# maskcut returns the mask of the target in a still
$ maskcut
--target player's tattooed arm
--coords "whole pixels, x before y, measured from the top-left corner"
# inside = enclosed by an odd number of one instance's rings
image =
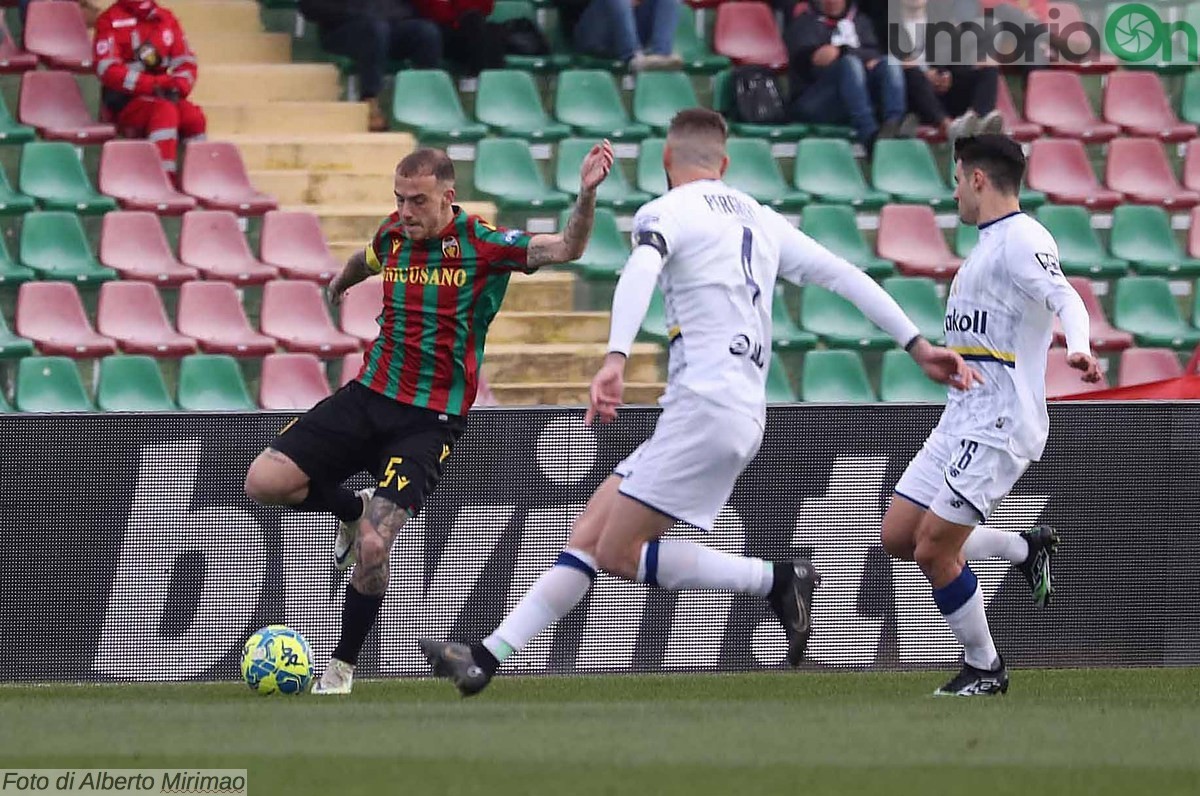
[[[528,265],[532,268],[569,262],[577,259],[584,253],[593,227],[596,202],[596,191],[592,190],[580,193],[573,210],[561,233],[536,235],[530,240],[528,254]]]
[[[328,287],[329,301],[335,306],[339,304],[346,290],[368,278],[371,274],[366,262],[365,250],[359,250],[350,256],[342,271],[333,278]]]
[[[364,595],[384,596],[390,577],[389,559],[391,547],[409,516],[409,512],[384,497],[376,497],[369,502],[355,542],[357,561],[351,581],[357,591]]]

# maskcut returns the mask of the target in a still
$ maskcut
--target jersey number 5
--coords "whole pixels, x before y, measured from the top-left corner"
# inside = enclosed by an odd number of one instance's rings
[[[753,301],[757,302],[761,294],[761,290],[754,278],[752,271],[753,232],[749,227],[743,227],[741,254],[741,262],[746,284],[750,289]]]

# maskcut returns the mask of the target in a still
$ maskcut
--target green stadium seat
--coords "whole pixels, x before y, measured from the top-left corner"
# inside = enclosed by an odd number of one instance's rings
[[[901,307],[926,339],[939,343],[944,337],[945,306],[938,294],[935,281],[925,277],[912,277],[896,276],[885,279],[881,284],[884,289]]]
[[[179,409],[171,398],[159,367],[153,357],[142,355],[113,355],[100,360],[97,404],[102,411],[143,412],[161,412],[174,411]]]
[[[816,403],[871,403],[877,401],[859,352],[844,350],[818,350],[807,353],[804,359],[800,395],[801,401]]]
[[[829,205],[813,204],[803,210],[801,226],[804,232],[831,251],[854,264],[874,278],[878,279],[893,275],[896,269],[894,263],[876,256],[873,250],[869,247],[857,225],[855,211],[847,205]]]
[[[1114,256],[1129,261],[1133,270],[1142,275],[1182,276],[1191,277],[1200,276],[1200,261],[1187,256],[1172,230],[1170,218],[1166,210],[1158,206],[1142,205],[1123,205],[1114,209],[1111,233],[1111,249]]]
[[[651,128],[655,135],[665,135],[672,119],[678,111],[699,106],[690,78],[683,72],[643,72],[637,75],[633,97],[633,116],[635,120]]]
[[[809,138],[799,141],[794,167],[794,182],[796,187],[813,195],[817,201],[832,204],[844,204],[857,208],[870,210],[880,208],[889,201],[889,195],[868,187],[853,152],[850,142],[843,139],[817,138]]]
[[[62,280],[86,284],[104,282],[118,278],[116,271],[102,266],[92,253],[83,227],[78,216],[69,211],[30,212],[24,218],[20,240],[20,259],[23,264],[37,272],[41,279]]]
[[[1116,327],[1134,334],[1138,345],[1144,347],[1167,347],[1175,349],[1191,349],[1200,343],[1200,330],[1191,326],[1184,320],[1166,278],[1150,276],[1133,276],[1117,279],[1115,287],[1113,322]]]
[[[899,203],[931,205],[935,210],[949,210],[956,206],[951,189],[943,182],[927,142],[917,139],[884,139],[876,143],[872,161],[872,183],[876,189],[888,193]]]
[[[1098,279],[1112,279],[1125,275],[1129,267],[1129,262],[1108,254],[1091,224],[1090,215],[1084,207],[1071,205],[1046,205],[1038,209],[1036,217],[1054,237],[1058,247],[1060,264],[1064,273],[1069,276],[1082,276]]]
[[[656,197],[664,194],[668,191],[667,180],[662,161],[665,141],[661,138],[645,139],[640,146],[636,167],[636,187],[640,190]]]
[[[509,138],[489,138],[479,142],[475,165],[475,187],[477,191],[493,199],[502,210],[514,210],[527,211],[533,210],[558,211],[568,206],[571,201],[570,195],[552,189],[547,186],[526,142]]]
[[[1200,71],[1193,70],[1184,75],[1180,114],[1181,120],[1194,124],[1200,124]]]
[[[21,360],[18,366],[15,399],[16,410],[23,412],[90,412],[96,410],[86,390],[74,361],[63,356],[31,356]]]
[[[658,343],[664,345],[668,345],[670,341],[669,331],[667,327],[664,299],[660,290],[656,288],[653,293],[640,329],[639,339]]]
[[[798,211],[813,200],[807,192],[792,189],[785,181],[771,152],[769,143],[761,139],[745,138],[732,138],[726,143],[730,164],[723,180],[728,184],[745,192],[761,203],[781,211]]]
[[[11,113],[6,102],[0,96],[0,145],[24,144],[35,140],[36,134],[34,128],[18,123]]]
[[[0,289],[7,287],[17,287],[24,283],[37,279],[37,273],[32,269],[19,265],[13,261],[2,236],[0,236]]]
[[[487,135],[488,129],[486,125],[470,121],[464,111],[452,79],[444,70],[423,70],[411,69],[398,72],[395,77],[392,117],[396,127],[413,133],[423,143],[446,144],[478,141]]]
[[[555,122],[545,111],[532,76],[527,72],[516,70],[485,70],[480,73],[476,101],[476,118],[493,129],[498,135],[519,138],[534,142],[555,142],[567,137],[571,130],[565,125]]]
[[[772,307],[772,342],[775,349],[783,351],[806,350],[814,348],[818,341],[817,336],[800,328],[789,313],[786,300],[785,291],[782,285],[777,285],[775,289]]]
[[[11,359],[29,356],[35,352],[33,342],[12,332],[9,328],[2,314],[0,314],[0,359]]]
[[[105,213],[117,209],[116,200],[97,192],[87,175],[73,145],[65,142],[36,142],[25,145],[22,151],[19,181],[20,192],[35,199],[41,207],[47,210],[65,210],[88,215]]]
[[[585,280],[616,281],[629,255],[630,249],[626,238],[619,229],[615,215],[611,209],[597,207],[592,234],[583,256],[569,266],[578,272]],[[566,209],[560,216],[560,229],[566,224],[571,211]]]
[[[33,198],[17,192],[12,187],[3,168],[0,168],[0,216],[19,216],[36,208]]]
[[[731,70],[724,70],[714,75],[713,90],[713,109],[721,113],[727,118],[731,134],[741,137],[785,141],[794,141],[810,134],[838,136],[837,132],[822,133],[818,127],[800,123],[789,123],[773,125],[767,124],[756,124],[740,122],[733,119],[734,102],[732,74]]]
[[[182,358],[180,366],[178,392],[178,403],[182,409],[190,411],[254,411],[257,407],[251,397],[239,366],[232,356],[220,354],[195,354]]]
[[[636,190],[630,185],[618,161],[614,165],[606,179],[601,184],[597,192],[597,205],[621,212],[632,214],[643,204],[654,198],[648,194]],[[580,181],[580,168],[584,159],[594,143],[591,139],[570,138],[561,142],[558,147],[555,177],[555,186],[558,190],[574,196],[579,193]]]
[[[705,40],[697,33],[693,9],[689,5],[680,3],[678,11],[678,18],[673,49],[684,60],[684,71],[696,74],[710,74],[726,69],[730,66],[730,61],[727,57],[715,54]]]
[[[551,25],[549,29],[542,29],[552,52],[542,55],[530,55],[510,54],[505,57],[506,68],[532,72],[557,72],[569,66],[573,60],[563,41],[557,25]],[[487,20],[494,23],[501,23],[513,19],[525,18],[538,25],[535,6],[543,6],[544,2],[531,3],[526,0],[497,0]]]
[[[947,387],[930,380],[907,352],[899,349],[895,349],[884,352],[880,376],[880,399],[885,402],[933,403],[945,403],[947,398]]]
[[[838,295],[820,286],[810,285],[804,288],[801,306],[801,328],[819,336],[826,345],[833,348],[884,349],[894,346],[895,342],[888,334],[873,324],[855,305]]]
[[[954,251],[957,256],[966,259],[978,241],[979,233],[977,225],[965,224],[960,221],[956,227],[954,239]]]
[[[651,134],[648,126],[631,120],[622,103],[619,91],[611,73],[598,69],[564,70],[558,77],[555,105],[555,112],[558,119],[574,128],[578,135],[588,137],[607,138],[615,142],[639,141]]]
[[[772,354],[768,370],[766,382],[766,400],[768,404],[791,403],[797,402],[798,398],[792,386],[788,371],[779,354]]]

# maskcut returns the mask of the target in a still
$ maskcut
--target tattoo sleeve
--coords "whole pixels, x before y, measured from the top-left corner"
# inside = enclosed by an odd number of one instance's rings
[[[564,263],[578,259],[584,253],[593,227],[596,203],[596,191],[581,192],[566,224],[560,233],[534,236],[529,245],[528,264],[533,267]]]
[[[355,545],[357,561],[351,580],[356,589],[364,595],[382,596],[386,591],[390,576],[389,559],[390,551],[399,532],[409,517],[409,512],[384,497],[375,497],[368,504]]]
[[[367,279],[371,274],[367,266],[364,250],[357,250],[348,260],[338,277],[338,288],[343,291]]]

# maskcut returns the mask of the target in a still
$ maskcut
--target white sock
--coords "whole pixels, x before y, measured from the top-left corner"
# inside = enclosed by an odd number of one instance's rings
[[[1028,542],[1018,533],[1002,531],[984,526],[976,526],[963,545],[962,554],[967,560],[976,560],[995,557],[1005,559],[1015,564],[1023,563],[1029,555]]]
[[[579,550],[567,548],[560,555],[554,566],[541,575],[494,632],[481,643],[501,662],[528,644],[531,639],[567,614],[580,602],[592,585],[596,572],[596,563],[593,557]]]
[[[959,577],[942,588],[934,589],[934,598],[956,638],[964,649],[964,660],[968,665],[985,670],[994,670],[999,663],[999,656],[989,630],[982,596],[975,574],[965,565]]]
[[[732,555],[692,542],[676,540],[656,540],[643,545],[637,581],[669,590],[692,589],[711,589],[766,596],[773,585],[773,565],[761,559]]]

